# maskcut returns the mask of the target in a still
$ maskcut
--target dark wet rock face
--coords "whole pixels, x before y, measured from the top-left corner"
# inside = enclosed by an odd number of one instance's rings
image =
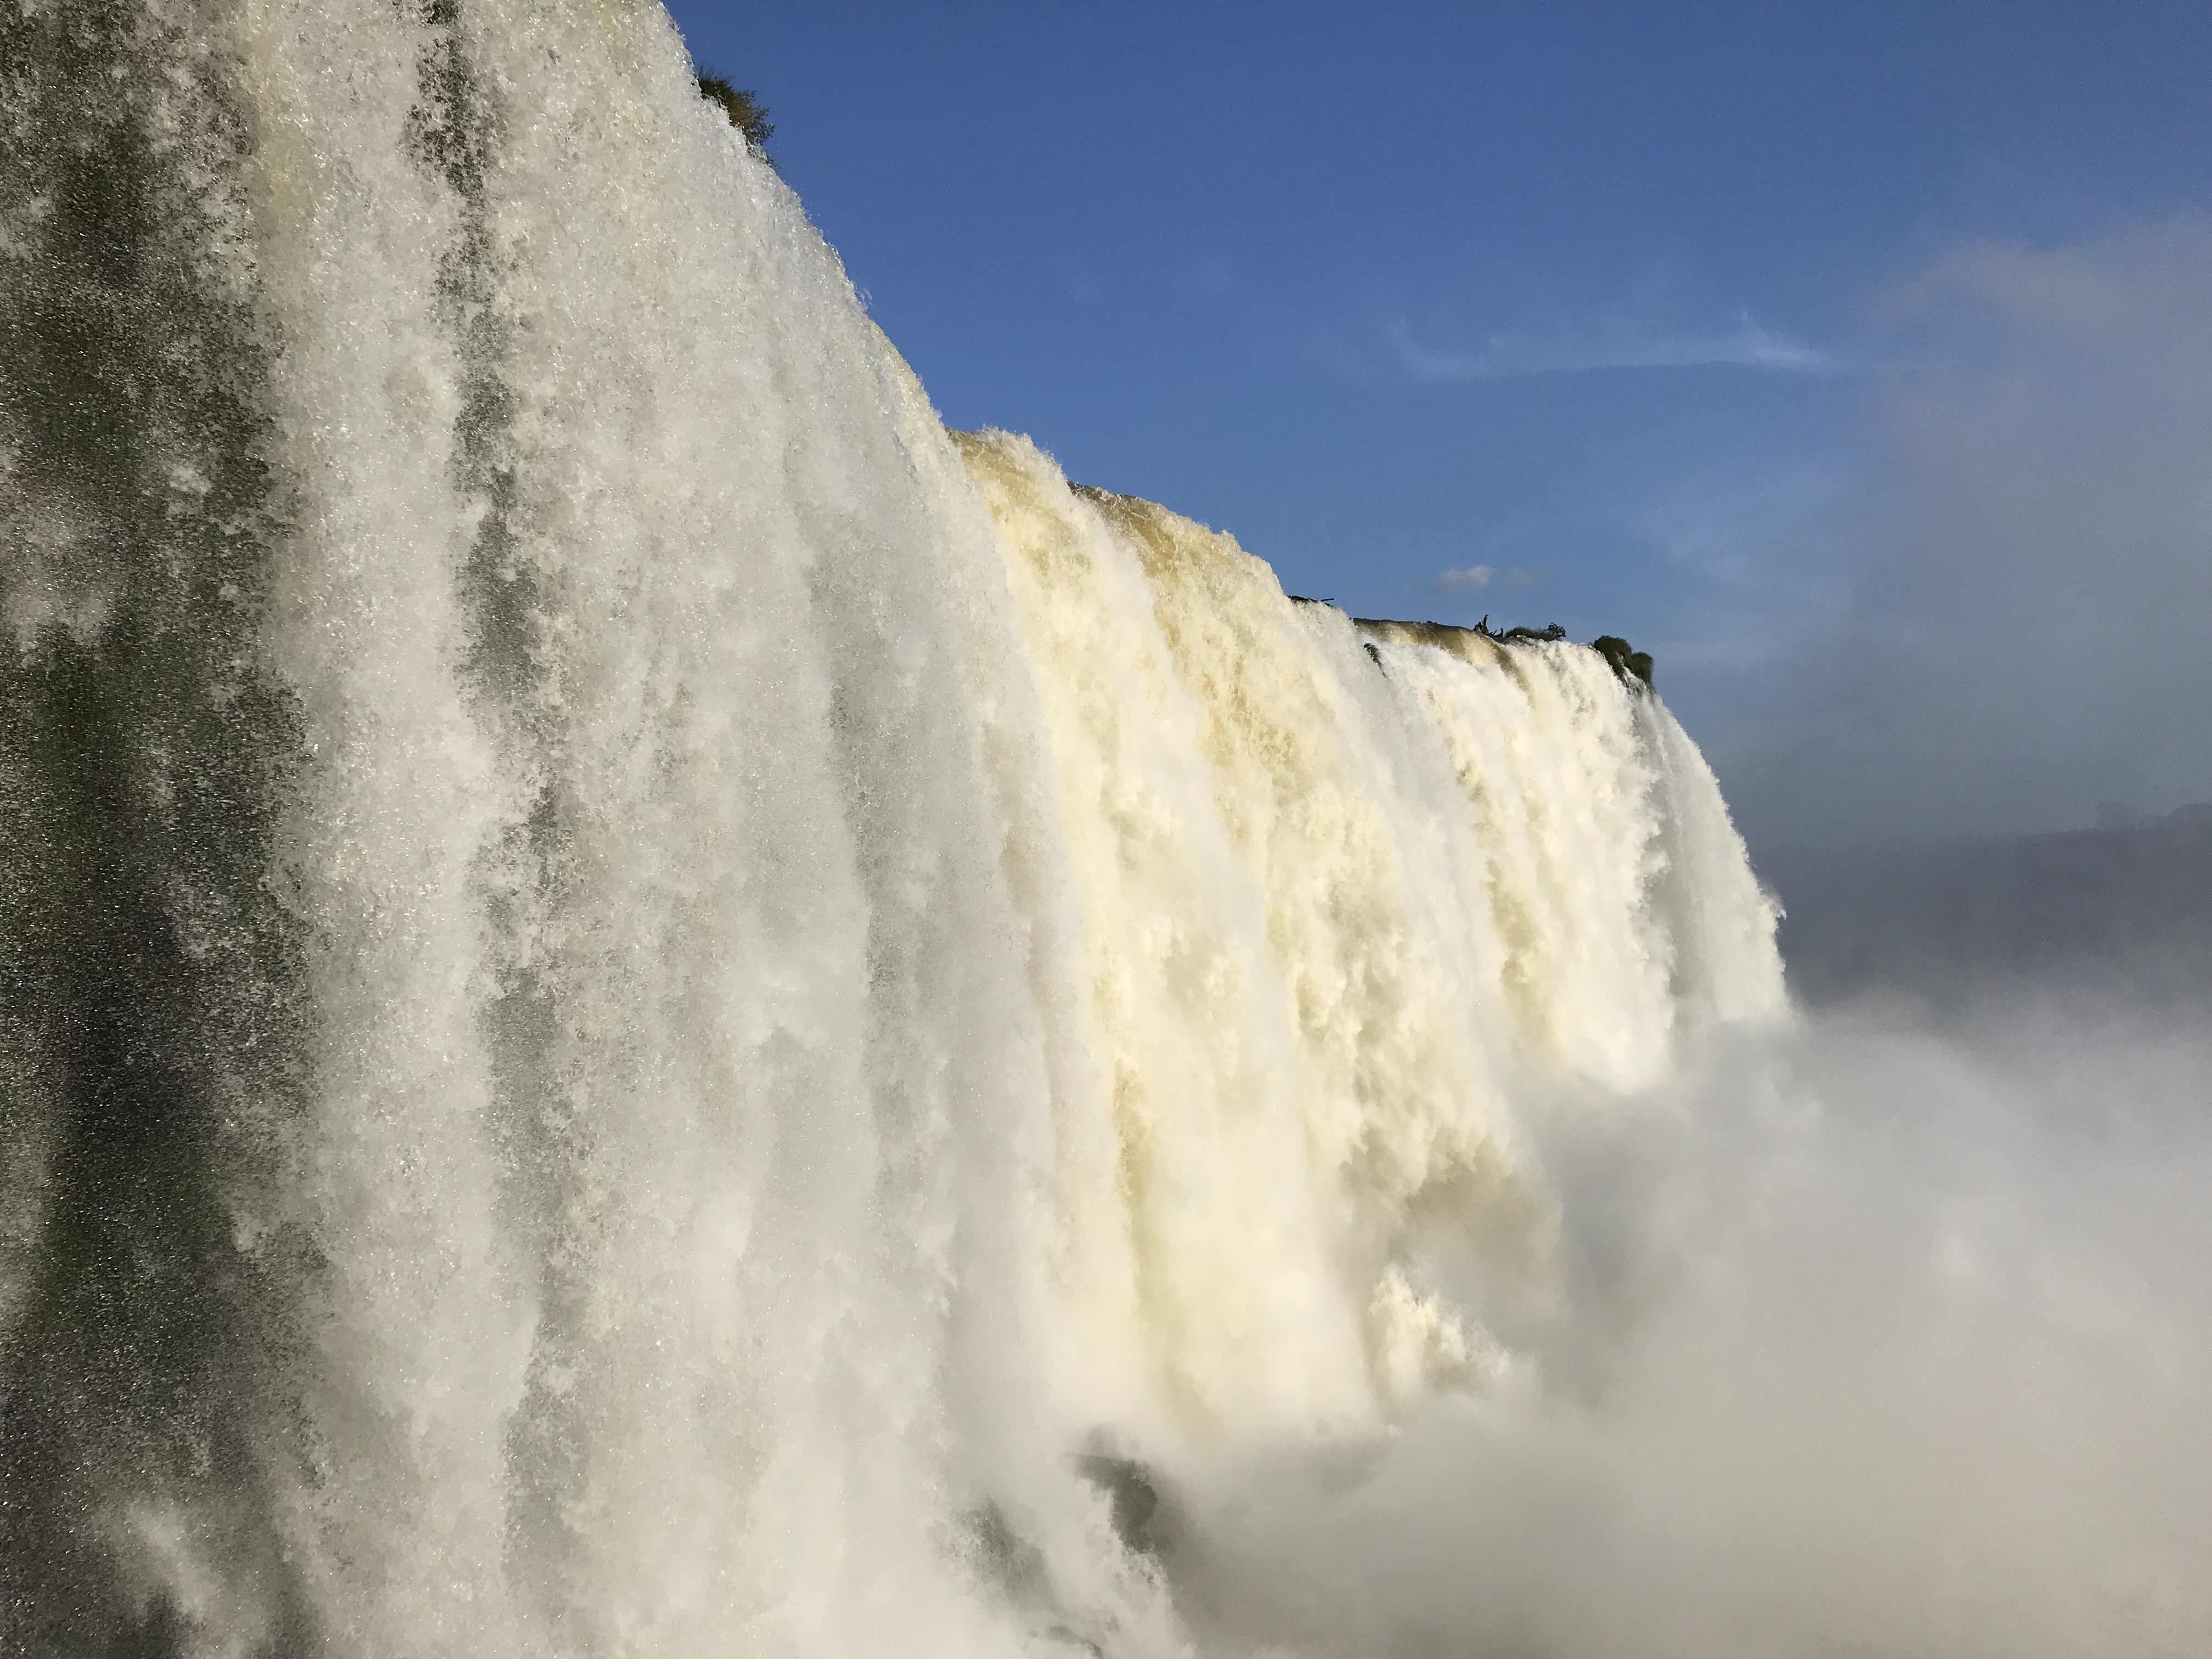
[[[999,1503],[986,1500],[962,1516],[961,1546],[976,1575],[1026,1616],[1036,1637],[1049,1649],[1100,1655],[1107,1651],[1097,1631],[1086,1632],[1069,1613],[1042,1550],[1019,1531]],[[1124,1549],[1157,1562],[1164,1549],[1161,1498],[1152,1474],[1144,1464],[1126,1457],[1093,1452],[1074,1459],[1073,1472],[1108,1501],[1109,1525]]]
[[[1156,1527],[1160,1508],[1159,1492],[1147,1468],[1133,1460],[1104,1455],[1090,1455],[1077,1459],[1077,1472],[1109,1498],[1113,1530],[1126,1548],[1140,1554],[1157,1553],[1160,1543]]]
[[[164,1656],[190,1645],[185,1617],[125,1567],[133,1531],[194,1516],[178,1547],[233,1563],[257,1600],[270,1650],[311,1652],[314,1644],[271,1523],[272,1483],[299,1462],[270,1405],[299,1340],[280,1289],[314,1273],[311,1250],[280,1218],[285,1127],[303,1101],[303,940],[271,876],[300,749],[298,712],[258,647],[285,507],[268,468],[264,351],[255,342],[251,271],[234,252],[245,207],[231,184],[257,136],[221,53],[122,6],[80,3],[13,15],[2,25],[11,132],[0,160],[0,205],[18,256],[0,262],[0,525],[7,630],[0,635],[0,1652]]]

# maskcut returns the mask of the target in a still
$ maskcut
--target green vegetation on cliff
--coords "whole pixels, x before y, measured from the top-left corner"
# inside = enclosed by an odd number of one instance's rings
[[[774,165],[765,146],[776,129],[768,118],[769,112],[755,92],[736,87],[729,79],[702,66],[696,74],[701,95],[719,105],[756,155]]]

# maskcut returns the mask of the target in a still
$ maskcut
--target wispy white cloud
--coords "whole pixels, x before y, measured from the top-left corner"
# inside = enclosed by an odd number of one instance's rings
[[[1528,588],[1545,580],[1541,571],[1523,566],[1498,567],[1481,562],[1443,569],[1429,580],[1428,587],[1437,592],[1452,595],[1468,595],[1492,591],[1507,592]]]
[[[1600,319],[1592,325],[1543,334],[1506,332],[1491,334],[1473,348],[1439,348],[1421,338],[1403,319],[1392,322],[1385,331],[1400,368],[1418,381],[1443,384],[1592,370],[1729,366],[1787,373],[1830,373],[1843,366],[1833,355],[1759,323],[1746,311],[1726,330],[1707,332],[1651,331],[1618,314]]]

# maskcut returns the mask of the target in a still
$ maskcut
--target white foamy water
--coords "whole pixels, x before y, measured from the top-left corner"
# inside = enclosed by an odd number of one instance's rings
[[[1785,1002],[1773,921],[1704,760],[1662,704],[1583,647],[1352,619],[1285,597],[1263,562],[1160,507],[1071,484],[1025,438],[947,434],[787,189],[696,92],[680,40],[657,8],[497,0],[427,8],[215,3],[11,13],[1,458],[1,1042],[9,1090],[0,1243],[9,1652],[627,1656],[1544,1652],[1688,1651],[1706,1638],[1937,1640],[1982,1651],[1935,1590],[1875,1626],[1780,1590],[1796,1621],[1638,1620],[1649,1583],[1599,1551],[1582,1579],[1556,1509],[1698,1490],[1650,1451],[1685,1376],[1754,1358],[1763,1328],[1692,1296],[1679,1344],[1615,1340],[1662,1282],[1703,1288],[1747,1246],[1740,1168],[1785,1145],[1771,1101],[1826,1098]],[[2104,1630],[2202,1630],[2169,1561],[2179,1520],[2112,1555],[2134,1574]],[[1984,1601],[2045,1557],[2001,1550],[1964,1568]],[[1407,1474],[1408,1455],[1469,1472],[1448,1502]],[[2192,1364],[2203,1328],[2177,1315],[2171,1363]],[[1571,1618],[1583,1583],[1621,1618]]]

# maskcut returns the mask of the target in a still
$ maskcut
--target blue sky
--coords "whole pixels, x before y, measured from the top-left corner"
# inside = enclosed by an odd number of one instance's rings
[[[759,92],[778,125],[771,151],[950,422],[1029,431],[1078,479],[1152,497],[1235,534],[1298,591],[1365,614],[1564,623],[1579,637],[1620,631],[1658,653],[1663,690],[1711,751],[1754,834],[1786,837],[2066,826],[2108,798],[2151,810],[2212,794],[2212,714],[2179,671],[2185,629],[2212,625],[2212,514],[2187,475],[2212,439],[2212,6],[2150,3],[1361,6],[739,5],[679,0],[671,9],[698,58]],[[1988,677],[1946,659],[1946,642],[1999,601],[2035,639]],[[2084,592],[2105,597],[2100,640],[2165,668],[2074,663]],[[2173,453],[2142,509],[2142,452]],[[2142,521],[2106,538],[2106,497]],[[2131,615],[2172,635],[2138,650]],[[2011,489],[2064,497],[2027,512]]]

